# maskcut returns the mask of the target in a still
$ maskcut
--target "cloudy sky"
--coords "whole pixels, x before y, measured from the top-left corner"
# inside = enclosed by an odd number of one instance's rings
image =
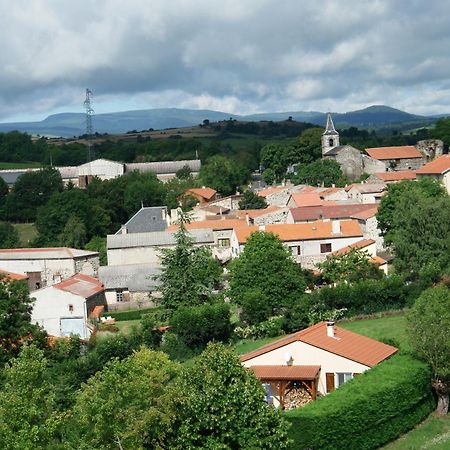
[[[86,86],[94,92],[94,108],[97,113],[134,109],[173,107],[214,109],[237,114],[271,111],[329,110],[343,112],[375,104],[386,104],[419,114],[450,113],[450,0],[442,0],[81,0],[0,0],[0,121],[41,119],[54,112],[81,112]]]

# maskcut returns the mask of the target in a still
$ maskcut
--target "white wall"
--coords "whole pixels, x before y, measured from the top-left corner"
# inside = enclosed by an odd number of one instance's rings
[[[243,363],[244,367],[251,367],[257,365],[286,365],[286,354],[289,353],[293,359],[293,365],[317,365],[321,366],[319,378],[318,391],[325,396],[326,392],[326,373],[339,373],[343,372],[356,373],[362,373],[370,367],[334,354],[308,344],[297,341],[244,362]]]
[[[107,255],[108,265],[112,266],[116,265],[137,264],[153,264],[156,266],[160,266],[159,250],[155,247],[130,247],[132,248],[110,249],[107,250]]]
[[[123,164],[102,159],[98,159],[79,166],[79,175],[82,176],[90,175],[97,176],[101,179],[109,179],[114,178],[120,176],[124,174],[124,168]]]
[[[32,297],[36,298],[31,317],[32,323],[37,323],[42,326],[50,335],[60,337],[61,336],[61,318],[68,318],[83,317],[85,325],[84,328],[84,335],[79,337],[85,339],[90,336],[90,331],[87,325],[86,309],[85,304],[85,299],[81,297],[65,291],[52,287],[48,287],[32,293]],[[73,305],[73,311],[69,311],[69,305]]]

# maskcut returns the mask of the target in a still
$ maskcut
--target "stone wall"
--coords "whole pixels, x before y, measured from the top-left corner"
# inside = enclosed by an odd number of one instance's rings
[[[442,140],[434,139],[430,139],[428,140],[423,140],[419,141],[416,145],[417,150],[424,155],[425,161],[428,162],[433,160],[439,157],[443,154],[444,148],[444,144]]]
[[[353,181],[359,178],[364,172],[363,168],[361,152],[357,149],[351,146],[346,146],[340,151],[339,151],[335,157],[335,160],[341,165],[341,169],[344,174],[349,180]]]
[[[386,165],[381,161],[372,158],[366,155],[362,156],[363,167],[363,171],[368,174],[372,174],[386,171]]]

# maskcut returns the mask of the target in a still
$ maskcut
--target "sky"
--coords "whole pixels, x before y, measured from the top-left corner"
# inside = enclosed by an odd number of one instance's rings
[[[0,122],[40,120],[55,112],[82,112],[86,87],[94,92],[93,107],[96,113],[141,109],[170,107],[218,110],[235,114],[282,111],[328,111],[343,112],[362,108],[375,104],[385,104],[417,114],[450,113],[450,0],[170,0],[0,0]]]

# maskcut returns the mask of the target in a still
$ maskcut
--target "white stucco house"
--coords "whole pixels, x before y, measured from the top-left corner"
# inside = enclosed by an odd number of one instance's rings
[[[69,277],[79,273],[95,277],[97,273],[99,265],[99,254],[95,252],[63,247],[58,247],[54,248],[34,248],[0,249],[0,270],[10,271],[27,276],[30,291],[34,291],[44,287],[58,283]]]
[[[253,371],[255,375],[266,386],[267,400],[276,406],[283,408],[297,407],[290,402],[289,395],[290,390],[302,388],[312,401],[318,396],[327,394],[340,386],[347,381],[371,368],[396,353],[397,348],[336,326],[334,322],[321,322],[310,327],[282,338],[272,343],[244,355],[240,358],[243,365]]]
[[[95,278],[81,274],[77,274],[61,282],[34,292],[32,296],[35,300],[31,318],[32,322],[42,326],[50,336],[63,337],[73,335],[77,335],[83,339],[88,339],[93,332],[93,328],[89,323],[88,319],[96,306],[106,306],[103,284]]]
[[[231,238],[231,249],[233,257],[238,257],[245,247],[245,243],[252,233],[260,231],[273,233],[278,236],[283,243],[289,248],[295,261],[305,268],[314,269],[316,265],[324,260],[328,254],[361,240],[363,236],[363,232],[359,223],[355,220],[347,220],[343,221],[337,220],[319,220],[314,222],[294,224],[275,224],[263,226],[254,226],[238,227],[234,229]]]

